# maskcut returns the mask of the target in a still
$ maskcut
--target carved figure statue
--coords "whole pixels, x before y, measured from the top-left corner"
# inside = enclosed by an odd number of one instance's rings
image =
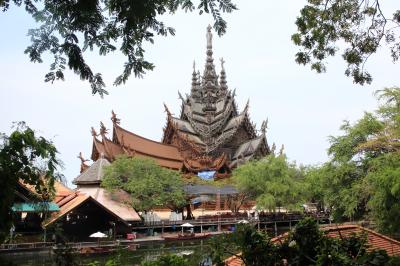
[[[207,30],[207,36],[206,34],[207,40],[207,47],[212,47],[212,36],[211,29],[212,29],[211,25],[208,25]]]

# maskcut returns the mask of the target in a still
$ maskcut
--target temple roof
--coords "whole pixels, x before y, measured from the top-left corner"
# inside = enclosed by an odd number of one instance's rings
[[[254,154],[254,150],[255,152],[261,144],[265,137],[264,136],[260,136],[260,137],[255,138],[241,144],[234,154],[233,159],[240,158],[238,157],[243,156],[245,157]]]
[[[181,113],[179,119],[172,116],[167,107],[168,121],[163,138],[163,142],[168,144],[177,143],[182,146],[174,137],[184,134],[187,140],[191,141],[195,145],[201,150],[201,155],[213,156],[215,160],[223,153],[227,153],[229,159],[235,159],[233,154],[242,154],[244,147],[244,143],[249,142],[253,144],[246,148],[248,152],[253,145],[255,154],[257,149],[262,150],[261,155],[266,155],[269,151],[266,139],[262,142],[258,141],[258,138],[265,135],[265,130],[258,135],[254,124],[252,123],[248,112],[249,108],[249,101],[239,115],[235,101],[235,90],[231,91],[228,87],[226,77],[226,73],[223,59],[221,59],[221,71],[219,77],[216,73],[213,56],[211,27],[207,27],[207,40],[206,61],[203,73],[201,77],[193,65],[192,81],[190,93],[183,97],[179,91],[178,94],[182,102]],[[198,152],[193,151],[195,157],[199,157]],[[248,159],[253,156],[246,154],[250,156],[242,157]]]
[[[144,155],[148,155],[151,157],[173,160],[179,162],[183,160],[183,159],[178,150],[175,146],[165,144],[145,138],[141,136],[135,134],[124,129],[117,124],[114,124],[114,132],[118,138],[118,142],[124,146],[130,148],[134,151],[140,153]]]
[[[113,131],[112,137],[108,137],[106,127],[101,122],[100,135],[92,130],[93,139],[92,160],[96,160],[103,154],[106,159],[113,162],[117,155],[124,154],[130,156],[139,156],[151,158],[157,161],[159,165],[172,169],[188,171],[194,173],[203,170],[215,169],[223,173],[230,172],[231,168],[237,165],[238,159],[247,160],[256,156],[261,157],[269,153],[269,149],[265,135],[266,123],[264,121],[260,135],[250,119],[248,102],[240,114],[235,101],[235,90],[231,91],[228,87],[223,59],[221,59],[221,68],[220,75],[217,74],[213,59],[211,26],[208,26],[207,31],[206,61],[202,76],[193,64],[190,93],[183,96],[178,92],[179,97],[182,103],[180,117],[173,117],[165,104],[165,110],[167,114],[167,124],[164,129],[164,134],[161,142],[154,141],[135,134],[121,127],[119,118],[112,112]],[[86,169],[87,165],[81,165],[81,169]]]
[[[77,177],[73,180],[73,183],[77,185],[86,184],[100,184],[103,176],[103,167],[106,166],[110,165],[110,162],[104,158],[100,158],[96,161],[87,169]]]
[[[139,221],[140,218],[136,211],[129,205],[131,200],[130,196],[127,192],[120,190],[114,192],[110,192],[100,187],[79,187],[78,191],[92,197],[113,213],[117,214],[119,218],[125,221]]]
[[[183,159],[177,147],[172,145],[165,144],[148,139],[128,131],[123,128],[114,122],[113,125],[113,140],[109,139],[105,133],[107,131],[103,129],[103,134],[101,134],[101,140],[98,139],[97,134],[93,133],[93,141],[92,160],[97,161],[102,156],[108,160],[111,161],[115,160],[117,155],[123,155],[144,157],[153,159],[160,165],[167,168],[178,170],[183,166]],[[90,179],[88,182],[97,182],[87,177],[87,173],[79,180]]]

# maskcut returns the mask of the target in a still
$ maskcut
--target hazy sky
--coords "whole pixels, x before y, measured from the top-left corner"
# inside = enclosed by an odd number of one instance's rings
[[[89,84],[82,81],[68,70],[65,81],[52,84],[44,83],[44,76],[48,70],[50,61],[34,65],[23,52],[30,40],[26,35],[29,28],[35,27],[35,23],[22,8],[13,7],[7,13],[0,13],[0,31],[1,35],[0,50],[0,132],[9,133],[12,121],[26,121],[29,126],[37,130],[45,137],[52,138],[65,165],[63,172],[69,181],[78,176],[80,161],[76,157],[79,152],[89,159],[92,146],[91,125],[98,129],[101,120],[110,128],[111,109],[120,117],[122,127],[153,140],[161,140],[162,128],[166,124],[163,102],[167,104],[172,112],[179,114],[180,106],[177,91],[189,94],[193,59],[202,73],[206,56],[206,26],[213,21],[210,16],[180,13],[164,18],[165,22],[176,29],[176,37],[157,38],[154,45],[146,45],[146,57],[157,66],[142,79],[131,78],[124,86],[112,87],[113,80],[122,70],[124,59],[118,52],[102,58],[94,52],[86,57],[95,72],[102,72],[110,95],[102,99],[98,96],[92,96]],[[213,42],[214,58],[219,73],[219,58],[224,57],[229,89],[236,88],[238,107],[241,111],[250,98],[250,117],[259,127],[264,118],[269,118],[268,143],[284,144],[288,158],[302,164],[313,164],[323,162],[327,159],[328,136],[340,134],[338,129],[344,119],[355,120],[361,117],[365,110],[374,110],[377,105],[372,94],[374,90],[389,86],[400,85],[399,66],[392,63],[388,52],[384,50],[371,58],[367,66],[374,79],[373,84],[369,86],[354,85],[351,79],[344,76],[345,65],[340,56],[329,61],[327,74],[317,75],[307,67],[297,65],[293,60],[297,49],[291,42],[290,37],[296,30],[294,22],[299,11],[306,1],[282,0],[278,1],[255,0],[251,1],[237,1],[239,10],[230,15],[225,15],[228,25],[228,32],[221,39],[214,34]],[[390,11],[397,7],[391,0],[383,6]]]

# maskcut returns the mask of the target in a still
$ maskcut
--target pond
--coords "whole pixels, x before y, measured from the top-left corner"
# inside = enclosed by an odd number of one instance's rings
[[[122,250],[113,254],[101,255],[80,255],[76,258],[79,265],[87,265],[94,262],[98,262],[98,265],[104,265],[106,261],[119,255],[123,266],[124,265],[140,265],[141,262],[147,260],[153,260],[160,256],[160,255],[172,253],[184,257],[189,261],[188,265],[193,266],[201,265],[205,266],[212,265],[208,255],[210,251],[209,240],[194,240],[192,241],[184,241],[155,243],[148,243],[142,244],[135,250]],[[54,255],[49,255],[48,252],[36,252],[34,253],[22,253],[10,255],[2,255],[2,259],[12,264],[9,265],[39,266],[45,266],[54,265]]]

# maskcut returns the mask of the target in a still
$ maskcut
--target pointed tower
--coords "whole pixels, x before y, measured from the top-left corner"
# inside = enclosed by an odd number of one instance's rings
[[[226,95],[228,88],[226,78],[226,74],[225,70],[224,65],[225,62],[223,58],[220,59],[221,63],[220,81],[220,94]]]
[[[206,61],[205,68],[203,73],[203,77],[202,84],[203,88],[207,90],[216,90],[218,86],[218,79],[213,61],[212,40],[212,35],[211,30],[213,28],[209,25],[207,28],[207,35],[206,33],[207,40]]]

